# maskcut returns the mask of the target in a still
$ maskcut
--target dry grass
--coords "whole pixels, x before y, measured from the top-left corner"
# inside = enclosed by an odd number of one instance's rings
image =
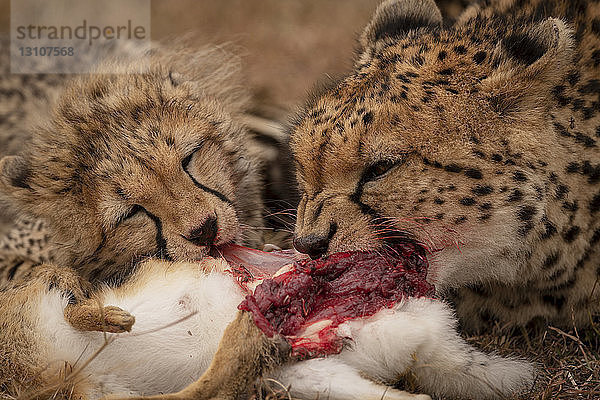
[[[518,356],[534,362],[539,366],[539,375],[534,388],[529,392],[524,394],[519,400],[600,400],[600,326],[598,320],[592,327],[580,332],[575,329],[566,331],[550,326],[532,336],[524,330],[510,330],[497,327],[487,334],[467,337],[467,341],[487,352],[497,352],[506,356]],[[281,383],[270,380],[263,382],[265,388],[261,394],[256,396],[251,400],[286,400],[291,399],[285,388]]]
[[[538,363],[540,373],[535,386],[531,391],[523,395],[519,400],[565,400],[569,399],[588,400],[596,400],[600,398],[600,326],[596,320],[592,327],[580,332],[576,328],[566,331],[550,326],[532,336],[524,330],[508,330],[497,327],[487,334],[467,337],[467,341],[487,352],[497,352],[503,355],[519,356]],[[36,398],[63,399],[71,399],[74,388],[81,379],[81,371],[113,341],[114,337],[105,337],[105,342],[89,359],[72,366],[66,364],[61,367],[55,384],[38,391],[15,390],[19,395],[7,398],[15,400],[30,400]],[[292,400],[287,387],[274,379],[261,379],[262,390],[249,400]]]
[[[504,355],[518,355],[538,363],[540,375],[535,389],[525,395],[522,399],[544,400],[549,399],[575,399],[596,400],[600,398],[600,324],[597,320],[590,328],[580,331],[574,328],[566,331],[551,326],[533,335],[525,330],[512,331],[497,327],[488,334],[468,337],[469,342],[488,352],[496,351]]]

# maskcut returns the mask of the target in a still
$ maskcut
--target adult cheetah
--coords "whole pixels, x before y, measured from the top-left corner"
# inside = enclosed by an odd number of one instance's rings
[[[491,321],[523,326],[528,324],[587,325],[600,310],[600,221],[600,151],[600,5],[597,1],[535,0],[484,0],[468,8],[453,27],[443,28],[441,14],[432,0],[389,0],[382,3],[361,36],[359,53],[352,73],[314,97],[294,123],[291,140],[302,197],[298,208],[295,247],[315,257],[343,250],[391,247],[396,240],[418,240],[430,247],[430,279],[441,293],[455,293],[459,315],[466,327],[478,328]]]

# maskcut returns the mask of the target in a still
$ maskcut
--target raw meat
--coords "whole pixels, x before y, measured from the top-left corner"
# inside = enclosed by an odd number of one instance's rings
[[[434,287],[426,281],[428,265],[423,247],[413,242],[396,244],[392,251],[380,252],[349,252],[337,253],[321,259],[296,261],[285,272],[265,280],[239,305],[239,309],[252,312],[257,326],[269,337],[276,333],[283,335],[291,343],[294,355],[301,358],[332,354],[342,350],[343,340],[337,333],[338,326],[347,320],[370,316],[384,308],[390,308],[406,297],[434,296]]]

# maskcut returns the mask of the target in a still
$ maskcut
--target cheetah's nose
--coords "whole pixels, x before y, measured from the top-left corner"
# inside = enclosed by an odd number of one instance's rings
[[[325,236],[319,236],[314,234],[310,234],[303,237],[299,237],[295,236],[293,242],[295,249],[302,253],[308,254],[312,259],[316,259],[326,254],[329,246],[329,239]]]
[[[189,241],[198,246],[208,246],[213,245],[215,241],[218,233],[218,222],[216,217],[212,216],[204,221],[201,226],[194,229],[186,236],[183,237]]]

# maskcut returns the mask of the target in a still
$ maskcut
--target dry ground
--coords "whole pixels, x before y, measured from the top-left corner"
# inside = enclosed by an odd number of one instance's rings
[[[539,365],[540,376],[534,390],[521,398],[538,400],[557,399],[577,399],[596,400],[600,399],[600,325],[596,322],[592,328],[579,332],[575,329],[564,331],[554,327],[549,327],[543,331],[533,335],[523,330],[513,332],[497,328],[492,332],[478,336],[471,336],[466,340],[487,351],[498,351],[503,354],[516,354],[535,362]]]
[[[244,52],[247,81],[259,103],[258,110],[263,115],[282,119],[301,102],[315,82],[322,80],[328,75],[340,75],[349,69],[356,36],[364,26],[379,0],[201,0],[152,0],[152,35],[154,39],[164,39],[181,33],[194,32],[205,42],[235,42]],[[600,399],[600,323],[589,329],[578,332],[574,329],[565,331],[550,327],[539,333],[529,333],[524,330],[515,332],[497,327],[486,334],[468,337],[469,341],[488,351],[498,351],[503,354],[518,354],[539,363],[541,372],[540,379],[535,390],[522,399]],[[0,0],[0,32],[8,32],[9,20],[9,1]],[[446,0],[445,14],[456,16],[465,2],[458,0]]]
[[[491,331],[484,334],[467,337],[467,341],[489,353],[496,352],[506,356],[512,356],[523,357],[536,363],[539,368],[539,376],[533,388],[517,400],[600,400],[600,325],[596,324],[591,329],[580,332],[574,329],[566,331],[553,327],[549,327],[538,333],[532,334],[522,330],[513,330],[496,327]],[[289,399],[289,395],[278,383],[266,382],[267,389],[253,399],[278,400]],[[414,388],[403,388],[413,392],[419,392]]]

